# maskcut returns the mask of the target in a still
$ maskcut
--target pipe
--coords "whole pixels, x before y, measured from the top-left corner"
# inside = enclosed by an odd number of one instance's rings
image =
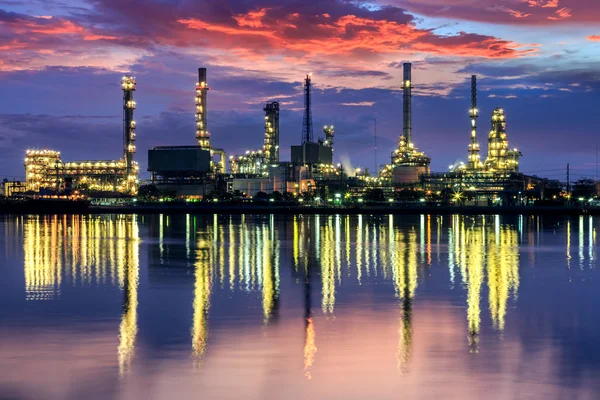
[[[218,167],[216,168],[218,172],[224,174],[226,170],[226,152],[222,149],[216,149],[216,148],[211,150],[212,155],[219,155]],[[214,160],[213,163],[214,165]]]

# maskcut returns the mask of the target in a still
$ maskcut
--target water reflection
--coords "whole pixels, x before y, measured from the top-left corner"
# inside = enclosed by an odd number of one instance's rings
[[[118,349],[119,361],[119,370],[121,375],[125,374],[130,368],[134,353],[136,338],[138,329],[137,318],[139,277],[139,233],[135,215],[126,226],[127,239],[122,252],[120,252],[120,257],[124,262],[124,280],[123,284],[124,294],[124,303],[122,319],[119,330],[119,345]]]
[[[24,258],[25,292],[28,300],[36,300],[53,299],[60,296],[60,291],[63,284],[79,285],[110,284],[124,287],[129,264],[137,262],[138,252],[138,235],[136,217],[128,217],[116,218],[69,216],[27,216],[24,222]]]
[[[521,288],[523,266],[547,261],[540,249],[549,236],[556,235],[561,267],[571,277],[581,270],[596,268],[596,220],[588,216],[544,225],[539,217],[455,216],[291,216],[153,216],[137,217],[30,216],[12,220],[4,226],[6,253],[17,254],[19,249],[5,235],[22,236],[25,300],[48,300],[31,304],[53,304],[64,300],[68,289],[96,286],[112,287],[123,290],[123,307],[118,326],[113,325],[113,339],[118,328],[118,359],[115,366],[122,377],[136,367],[134,355],[144,341],[144,325],[138,325],[138,314],[144,311],[145,291],[157,283],[169,288],[175,280],[190,286],[185,304],[169,304],[175,314],[184,315],[185,335],[184,346],[189,366],[190,348],[195,362],[217,358],[227,329],[237,330],[238,319],[225,329],[223,312],[244,320],[244,328],[262,333],[270,345],[279,330],[293,323],[293,333],[286,336],[294,350],[293,362],[300,378],[319,382],[332,356],[331,334],[354,317],[363,322],[377,316],[391,322],[392,328],[378,333],[378,343],[385,347],[391,372],[413,376],[419,372],[419,358],[423,352],[422,319],[432,319],[431,302],[453,304],[452,331],[460,338],[446,345],[476,360],[500,337],[520,328],[515,322],[517,298],[528,294]],[[364,338],[365,332],[378,327],[362,326],[347,328],[346,335]],[[154,318],[153,310],[146,308],[143,320]],[[150,287],[143,288],[147,276]],[[433,295],[444,294],[443,301]],[[353,348],[358,356],[363,349]]]
[[[55,300],[59,298],[63,284],[90,286],[94,284],[118,286],[124,293],[122,318],[119,328],[118,362],[120,374],[124,374],[129,368],[133,357],[137,332],[138,287],[139,275],[139,232],[136,216],[126,217],[39,216],[28,216],[23,219],[23,237],[25,290],[26,300]]]
[[[206,350],[208,334],[208,326],[207,321],[210,304],[211,289],[212,283],[211,269],[212,261],[211,256],[212,242],[212,234],[211,229],[198,232],[198,239],[196,248],[195,277],[193,309],[192,346],[194,357],[201,357],[205,354]]]

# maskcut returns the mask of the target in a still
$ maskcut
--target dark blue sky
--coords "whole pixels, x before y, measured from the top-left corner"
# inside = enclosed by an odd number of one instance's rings
[[[470,130],[468,115],[470,74],[479,75],[479,139],[484,149],[492,109],[500,105],[506,109],[510,145],[523,151],[522,171],[560,178],[567,162],[572,164],[575,178],[596,174],[596,152],[600,131],[596,117],[600,104],[600,3],[593,0],[434,0],[328,1],[268,0],[174,0],[0,1],[0,157],[0,176],[22,178],[25,148],[53,148],[61,151],[65,160],[120,158],[122,152],[120,76],[131,71],[137,78],[138,159],[145,171],[147,149],[162,144],[195,144],[193,106],[197,67],[208,67],[209,99],[208,123],[213,145],[233,154],[261,147],[263,131],[262,103],[271,99],[282,102],[281,135],[282,159],[289,158],[289,146],[301,140],[302,78],[311,71],[314,75],[314,125],[334,124],[336,128],[335,156],[355,166],[375,167],[373,120],[377,119],[378,144],[377,159],[380,164],[387,162],[401,131],[401,62],[413,61],[414,107],[414,143],[432,157],[432,169],[442,171],[454,162],[466,159]]]

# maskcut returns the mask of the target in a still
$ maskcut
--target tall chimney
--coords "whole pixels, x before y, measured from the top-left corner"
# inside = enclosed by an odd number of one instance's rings
[[[471,80],[471,108],[469,111],[471,122],[471,142],[469,146],[469,155],[468,168],[471,170],[481,169],[482,165],[480,161],[480,149],[479,145],[477,141],[477,130],[476,121],[478,117],[479,112],[477,108],[477,79],[476,75],[472,75]]]
[[[304,108],[303,123],[302,140],[302,144],[313,141],[313,129],[311,96],[311,88],[312,84],[311,81],[312,73],[306,76],[304,88]]]
[[[207,82],[207,68],[198,68],[198,82],[196,85],[196,122],[197,126],[196,131],[196,137],[198,141],[198,145],[205,150],[211,150],[210,139],[210,134],[207,129],[207,92],[209,89]]]
[[[404,63],[403,66],[403,136],[408,144],[412,143],[412,109],[411,111],[412,91],[411,70],[412,64],[410,63]]]
[[[136,135],[135,131],[136,127],[136,123],[133,118],[134,116],[134,111],[136,107],[136,103],[133,99],[133,93],[136,89],[136,79],[132,76],[124,76],[122,79],[121,85],[123,92],[123,131],[124,157],[126,165],[126,179],[127,191],[134,191],[136,185],[137,175],[137,171],[133,160],[133,156],[136,151],[135,140],[136,142]]]

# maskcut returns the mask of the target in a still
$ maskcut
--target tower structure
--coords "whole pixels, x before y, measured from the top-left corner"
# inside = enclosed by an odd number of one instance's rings
[[[398,141],[398,148],[391,155],[391,163],[385,167],[380,171],[380,177],[386,180],[393,180],[395,184],[412,183],[417,182],[420,176],[429,173],[429,167],[431,159],[427,156],[415,146],[412,140],[412,78],[411,74],[412,68],[412,63],[404,63],[403,66],[403,129]]]
[[[333,150],[334,138],[334,126],[332,125],[328,125],[330,126],[325,125],[323,129],[323,131],[325,134],[325,140],[323,143],[324,145],[332,148]]]
[[[312,73],[306,76],[304,87],[304,108],[303,123],[302,140],[302,144],[307,143],[313,142],[313,129],[311,103],[311,90],[312,82],[311,84]]]
[[[265,114],[265,134],[263,150],[263,155],[265,164],[275,165],[279,163],[279,103],[275,101],[266,103],[264,108]]]
[[[196,86],[196,96],[195,100],[196,114],[196,122],[197,126],[196,133],[196,138],[200,147],[204,150],[211,150],[210,138],[210,134],[207,129],[207,93],[209,89],[207,82],[207,72],[206,68],[199,68],[198,71],[199,77]]]
[[[412,82],[411,76],[412,72],[412,63],[404,63],[403,66],[403,136],[405,141],[408,145],[412,144]]]
[[[485,164],[486,168],[491,171],[499,171],[518,172],[519,160],[522,155],[520,151],[515,148],[510,151],[506,131],[506,116],[503,108],[496,108],[492,114],[492,127],[488,139],[488,155]]]
[[[472,75],[471,80],[471,107],[469,111],[471,122],[471,142],[468,149],[469,153],[469,157],[467,166],[468,170],[474,171],[482,169],[483,165],[480,159],[480,147],[477,141],[477,132],[476,121],[480,112],[477,108],[477,79],[476,75]]]
[[[133,156],[136,151],[135,140],[136,142],[136,135],[135,131],[136,127],[136,123],[134,119],[134,111],[136,107],[136,103],[133,99],[133,93],[136,89],[136,79],[132,76],[124,76],[122,79],[121,85],[123,92],[123,133],[124,155],[126,170],[126,190],[130,191],[134,190],[137,179],[137,169],[135,163],[134,165]]]

